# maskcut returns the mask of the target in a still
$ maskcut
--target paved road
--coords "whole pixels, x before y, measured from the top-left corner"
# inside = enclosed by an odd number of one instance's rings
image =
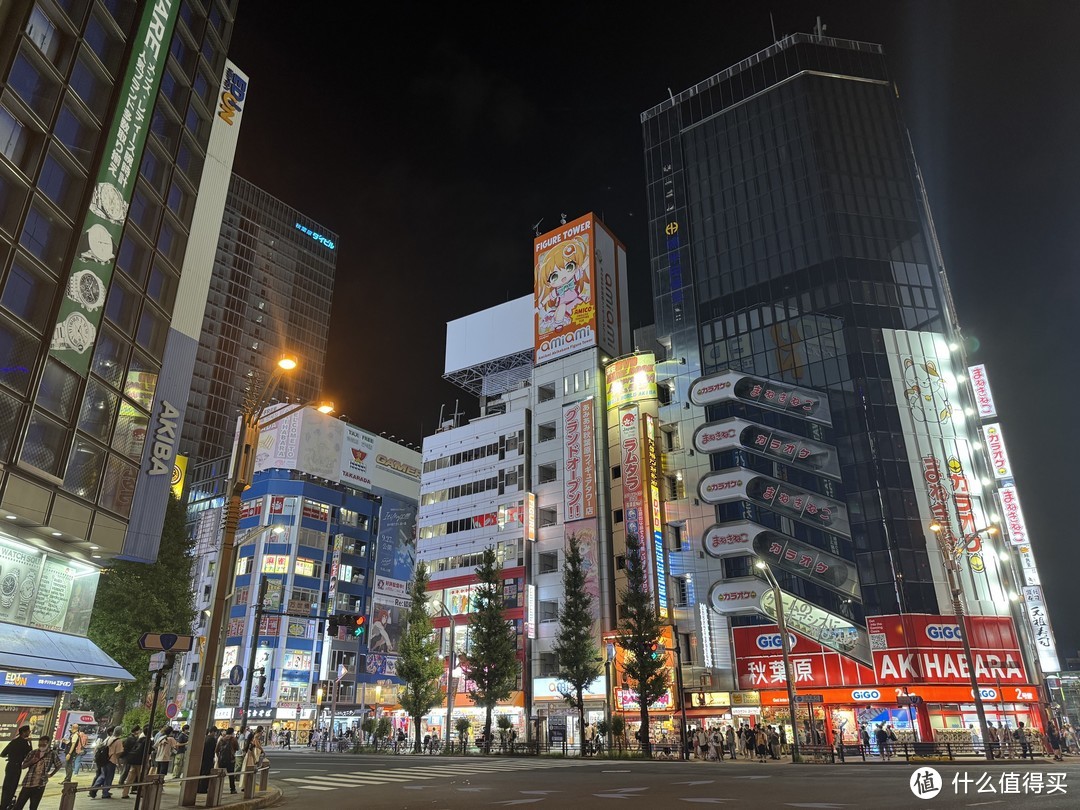
[[[932,766],[940,773],[940,793],[928,800],[916,797],[909,782],[918,769],[924,784],[927,765],[794,765],[784,762],[703,762],[581,761],[577,759],[391,756],[273,752],[271,780],[283,789],[283,807],[328,810],[354,810],[358,808],[448,810],[525,806],[543,810],[596,809],[610,804],[653,810],[720,805],[742,808],[908,808],[1025,807],[1070,810],[1080,806],[1080,760],[998,765],[976,763]],[[1065,792],[1052,786],[1062,782]]]

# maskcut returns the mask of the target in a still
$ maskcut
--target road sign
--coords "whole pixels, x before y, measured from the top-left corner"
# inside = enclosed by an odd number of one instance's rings
[[[244,675],[244,670],[242,666],[238,665],[234,665],[231,669],[229,675],[229,683],[232,685],[237,686],[242,683]]]
[[[226,706],[238,706],[240,702],[240,695],[241,691],[239,686],[230,685],[225,687],[222,704]]]
[[[175,653],[160,651],[152,654],[149,664],[149,672],[154,673],[167,671],[172,668],[175,661]]]
[[[193,637],[189,635],[180,635],[169,633],[144,633],[139,640],[139,647],[144,650],[154,650],[178,652],[187,652],[191,650],[193,645]]]
[[[174,703],[170,703],[166,708],[165,712],[168,719],[174,719],[179,712],[179,706]]]
[[[823,695],[817,694],[797,694],[794,701],[798,704],[821,703],[823,702]]]

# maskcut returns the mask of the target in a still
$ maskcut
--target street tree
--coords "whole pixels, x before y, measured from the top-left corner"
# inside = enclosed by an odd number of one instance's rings
[[[421,718],[440,702],[445,694],[438,683],[443,670],[439,652],[439,647],[434,637],[431,618],[427,608],[427,590],[430,580],[426,565],[421,561],[416,568],[411,588],[411,605],[406,617],[406,625],[401,639],[396,674],[404,683],[399,692],[399,701],[402,707],[411,718],[414,734],[414,753],[421,753]]]
[[[505,618],[503,567],[498,561],[493,546],[484,550],[481,565],[475,570],[479,581],[473,596],[473,611],[470,615],[469,628],[471,645],[463,670],[464,677],[474,685],[467,691],[471,701],[485,709],[484,740],[491,740],[492,712],[499,702],[508,699],[518,683],[520,666],[517,655],[517,636],[514,625]]]
[[[112,686],[82,687],[77,691],[82,704],[118,722],[124,717],[128,704],[141,698],[150,687],[149,661],[151,653],[140,649],[137,642],[145,632],[190,634],[195,616],[194,596],[191,583],[194,544],[187,532],[185,508],[178,499],[170,495],[156,561],[151,564],[119,560],[112,563],[101,572],[87,636],[136,678],[133,682],[126,684],[117,693]]]
[[[584,710],[584,690],[600,675],[600,659],[594,633],[593,600],[586,588],[586,574],[579,540],[574,533],[567,540],[565,564],[563,571],[564,602],[559,617],[559,625],[552,649],[558,659],[558,677],[572,688],[566,695],[567,702],[577,710],[582,739],[585,731]],[[584,745],[580,754],[585,755]]]
[[[638,695],[641,726],[639,734],[643,752],[647,758],[652,754],[649,736],[649,706],[665,694],[671,682],[665,652],[661,649],[662,637],[653,597],[647,583],[644,551],[639,537],[633,531],[626,531],[626,560],[627,586],[619,595],[622,614],[616,637],[616,644],[627,653],[623,669],[632,688]]]

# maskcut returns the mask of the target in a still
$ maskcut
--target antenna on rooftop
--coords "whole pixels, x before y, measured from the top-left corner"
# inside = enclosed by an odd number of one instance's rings
[[[823,37],[825,32],[827,28],[827,25],[823,24],[820,16],[816,16],[816,24],[814,28],[814,34],[819,38]]]
[[[540,225],[543,221],[543,217],[533,225],[534,235],[538,237],[541,234],[539,229]]]
[[[567,221],[567,215],[565,212],[561,212],[563,213],[560,213],[560,224],[565,225]]]
[[[778,42],[776,34],[775,25],[773,15],[774,14],[770,11],[769,15],[770,19],[770,23],[772,36],[774,43]]]

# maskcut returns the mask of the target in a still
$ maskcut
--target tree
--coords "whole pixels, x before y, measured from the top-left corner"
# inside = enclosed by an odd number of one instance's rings
[[[568,539],[563,577],[564,602],[559,617],[559,626],[552,649],[558,660],[558,677],[573,688],[566,696],[568,702],[578,710],[580,734],[584,735],[585,728],[584,711],[584,690],[600,675],[599,652],[593,632],[592,598],[586,589],[586,577],[579,540],[573,533]],[[584,745],[580,754],[585,755]]]
[[[623,617],[619,623],[616,644],[628,653],[623,670],[638,696],[641,723],[640,738],[643,752],[647,757],[651,755],[648,706],[665,694],[670,684],[666,656],[660,648],[662,637],[652,595],[646,583],[646,570],[641,541],[635,533],[628,531],[626,535],[626,557],[627,587],[619,594]]]
[[[490,739],[493,709],[501,701],[508,699],[517,685],[520,666],[517,655],[517,635],[514,626],[505,618],[502,566],[497,560],[494,548],[490,546],[484,550],[481,564],[476,570],[479,581],[473,597],[474,612],[470,614],[470,631],[471,645],[463,671],[464,677],[475,685],[467,692],[471,700],[486,709],[484,739]]]
[[[414,734],[414,753],[421,753],[421,718],[442,700],[445,693],[440,689],[439,681],[443,668],[439,655],[439,647],[433,636],[431,618],[427,608],[427,590],[429,583],[429,575],[425,564],[421,562],[417,565],[411,588],[411,605],[406,618],[406,625],[400,643],[396,673],[404,682],[399,693],[399,703],[412,719]]]
[[[150,687],[151,679],[148,669],[151,652],[140,650],[138,640],[145,632],[191,634],[195,613],[191,576],[194,544],[187,532],[184,505],[170,494],[157,559],[153,564],[117,560],[101,573],[87,636],[136,678],[116,693],[112,686],[82,687],[78,691],[85,704],[110,714],[117,724],[124,717],[128,701],[142,697]]]

